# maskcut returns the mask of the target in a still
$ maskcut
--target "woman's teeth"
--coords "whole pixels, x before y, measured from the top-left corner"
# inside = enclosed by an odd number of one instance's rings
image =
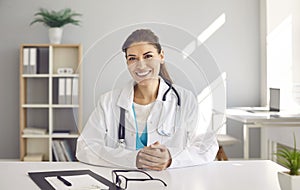
[[[136,75],[140,77],[143,77],[149,74],[151,71],[146,71],[144,72],[136,72]]]

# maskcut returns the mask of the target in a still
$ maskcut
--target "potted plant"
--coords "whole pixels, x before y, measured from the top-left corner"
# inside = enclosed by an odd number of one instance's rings
[[[284,147],[280,148],[276,154],[278,163],[290,170],[287,172],[278,172],[278,178],[281,189],[282,190],[299,190],[300,188],[300,177],[299,173],[300,163],[300,152],[296,148],[296,138],[294,133],[294,145],[293,149],[291,149]]]
[[[30,24],[31,25],[37,23],[42,23],[46,26],[49,27],[49,37],[50,43],[59,44],[60,44],[63,32],[63,26],[68,24],[79,25],[80,21],[74,18],[74,17],[81,16],[81,14],[73,12],[70,8],[66,8],[62,10],[58,11],[49,11],[43,8],[40,8],[38,12],[33,15],[36,17]]]

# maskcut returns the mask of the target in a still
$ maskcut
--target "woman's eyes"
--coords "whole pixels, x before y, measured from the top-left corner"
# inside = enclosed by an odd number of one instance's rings
[[[129,56],[128,61],[133,61],[137,59],[134,57],[130,57]]]
[[[146,54],[148,55],[145,55],[144,59],[148,59],[153,57],[154,56],[150,54]]]
[[[147,60],[148,59],[152,59],[153,57],[154,56],[150,54],[146,54],[148,55],[145,55],[143,59]],[[130,57],[129,56],[128,61],[131,62],[137,61],[137,58],[135,57]]]

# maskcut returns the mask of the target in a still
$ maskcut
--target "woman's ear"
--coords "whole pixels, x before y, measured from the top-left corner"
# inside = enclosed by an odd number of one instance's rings
[[[161,64],[165,63],[164,62],[164,51],[162,49],[160,55],[161,60]]]

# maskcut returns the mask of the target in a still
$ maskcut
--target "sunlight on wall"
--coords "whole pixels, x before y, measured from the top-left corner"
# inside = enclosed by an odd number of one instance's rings
[[[223,113],[226,108],[226,96],[224,98],[222,95],[226,94],[226,74],[223,73],[206,87],[202,91],[197,97],[199,106],[199,114],[200,122],[202,126],[206,126],[212,129],[220,134],[226,134],[226,118]],[[217,31],[224,25],[226,21],[226,17],[225,13],[223,13],[218,17],[202,32],[198,35],[196,39],[190,42],[182,51],[183,59],[189,58],[196,50],[199,47]],[[202,128],[202,132],[206,132],[207,128]]]
[[[198,46],[205,42],[208,38],[212,36],[219,28],[224,25],[226,21],[226,16],[224,12],[223,14],[222,14],[208,27],[197,37],[198,42]]]
[[[280,96],[281,102],[280,107],[283,109],[288,107],[292,102],[291,92],[293,83],[292,76],[292,68],[293,64],[292,53],[293,48],[292,45],[292,31],[293,27],[292,24],[293,19],[291,14],[286,19],[279,24],[267,37],[267,62],[268,66],[267,75],[267,80],[268,88],[272,87],[281,89],[281,98]]]
[[[293,20],[293,16],[289,14],[267,37],[267,62],[268,66],[267,75],[267,80],[268,88],[272,87],[281,89],[280,98],[280,109],[296,109],[298,106],[296,95],[298,90],[295,90],[298,85],[295,85],[293,81]]]
[[[206,28],[202,33],[198,35],[197,40],[198,41],[192,41],[184,48],[182,52],[183,56],[183,59],[185,59],[193,53],[197,47],[201,45],[209,38],[220,28],[224,25],[226,21],[226,17],[225,13],[222,13],[219,17]]]

